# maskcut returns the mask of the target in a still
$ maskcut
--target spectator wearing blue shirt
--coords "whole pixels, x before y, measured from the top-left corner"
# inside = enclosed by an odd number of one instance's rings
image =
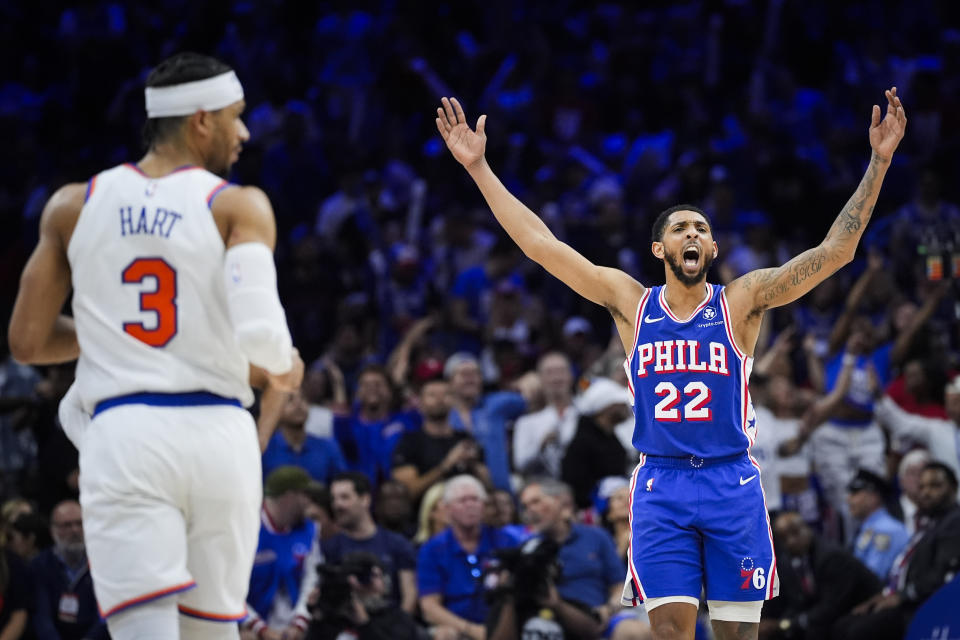
[[[539,535],[550,537],[560,546],[558,557],[562,565],[562,572],[556,583],[557,591],[563,599],[582,603],[595,611],[606,629],[604,636],[615,639],[639,637],[648,632],[649,626],[631,614],[621,614],[621,598],[626,567],[618,555],[613,539],[607,531],[598,527],[583,525],[574,522],[574,503],[572,490],[565,483],[546,477],[529,481],[519,495],[526,523]]]
[[[484,511],[487,494],[482,484],[475,477],[464,474],[452,478],[445,483],[443,500],[450,526],[441,533],[427,541],[420,549],[417,567],[417,579],[422,615],[427,622],[438,627],[454,630],[458,635],[475,640],[484,640],[486,632],[483,623],[488,612],[483,583],[483,569],[495,550],[515,546],[513,538],[500,530],[483,524]]]
[[[417,429],[419,422],[416,412],[394,412],[394,392],[392,383],[387,372],[381,365],[366,365],[359,375],[355,400],[355,407],[349,416],[337,416],[334,420],[334,435],[344,455],[348,469],[364,472],[373,483],[377,484],[391,475],[391,457],[395,446],[403,434]]]
[[[282,466],[271,472],[265,481],[259,538],[247,598],[247,617],[242,624],[243,629],[263,637],[302,638],[310,619],[306,600],[318,581],[315,568],[322,559],[315,523],[305,516],[309,502],[307,494],[315,485],[305,470],[294,466]]]
[[[876,331],[868,317],[855,318],[844,351],[825,365],[825,389],[828,395],[819,403],[824,407],[813,424],[819,424],[810,439],[810,458],[816,461],[817,473],[825,498],[842,520],[844,539],[849,543],[853,525],[846,499],[847,486],[858,468],[865,468],[881,475],[885,469],[885,441],[883,431],[874,418],[873,384],[885,385],[889,381],[890,345],[874,348]]]
[[[311,478],[319,482],[326,483],[336,474],[346,469],[346,465],[338,445],[334,440],[314,436],[307,433],[305,428],[309,407],[302,393],[298,391],[289,395],[282,412],[277,430],[271,438],[262,458],[263,473],[266,478],[274,469],[288,465],[297,466],[307,471]]]
[[[384,572],[388,593],[394,606],[399,605],[410,615],[416,610],[417,596],[415,572],[416,565],[415,552],[411,543],[400,535],[377,525],[371,515],[371,484],[364,473],[347,471],[334,477],[330,488],[333,512],[340,533],[323,541],[321,547],[326,562],[335,565],[341,563],[346,555],[352,552],[367,552],[376,556]]]
[[[100,619],[87,559],[83,535],[80,504],[73,500],[67,500],[58,504],[51,513],[51,531],[55,546],[40,553],[29,565],[35,588],[35,609],[31,615],[34,634],[38,640],[82,640],[109,639],[106,622]]]
[[[499,489],[510,490],[510,471],[507,447],[507,423],[523,414],[529,405],[526,398],[540,391],[535,374],[523,378],[517,383],[523,392],[499,392],[483,395],[483,382],[479,362],[471,353],[459,352],[448,357],[444,367],[444,377],[449,381],[453,405],[449,420],[454,429],[471,433],[483,449],[485,460],[493,486]]]
[[[910,537],[903,523],[891,516],[884,506],[884,499],[890,494],[890,488],[885,479],[866,469],[860,469],[848,486],[848,503],[852,517],[859,525],[852,539],[854,556],[860,560],[881,579],[886,579],[895,559],[906,546]]]

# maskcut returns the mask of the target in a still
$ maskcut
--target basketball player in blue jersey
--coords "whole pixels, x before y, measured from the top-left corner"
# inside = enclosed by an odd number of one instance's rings
[[[773,543],[756,462],[748,455],[757,427],[747,385],[753,353],[764,311],[796,300],[853,259],[860,238],[871,215],[894,151],[905,133],[906,116],[895,87],[886,92],[886,116],[874,105],[868,134],[872,153],[865,175],[820,244],[779,267],[749,272],[725,287],[706,283],[706,274],[718,251],[709,220],[701,210],[688,204],[672,207],[660,214],[653,225],[652,253],[664,262],[665,286],[647,288],[622,271],[595,265],[555,237],[545,224],[504,187],[485,160],[485,115],[471,131],[458,100],[443,98],[435,122],[450,151],[470,174],[501,225],[526,255],[585,298],[609,309],[627,353],[626,366],[633,392],[636,424],[633,442],[642,458],[632,477],[630,513],[632,532],[623,602],[626,606],[645,602],[655,639],[693,639],[699,598],[704,588],[717,640],[757,638],[762,602],[779,592]]]

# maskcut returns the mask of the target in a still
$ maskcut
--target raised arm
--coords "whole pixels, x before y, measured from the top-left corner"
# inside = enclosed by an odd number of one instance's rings
[[[828,353],[835,353],[846,341],[849,336],[851,325],[862,302],[874,279],[883,270],[883,258],[879,253],[871,252],[867,260],[867,268],[854,284],[846,298],[843,312],[834,325],[829,340]]]
[[[468,127],[462,107],[456,99],[442,98],[442,108],[437,109],[436,124],[451,153],[466,169],[478,187],[497,220],[526,256],[536,262],[583,297],[608,309],[614,318],[626,349],[632,348],[635,307],[645,290],[643,286],[623,271],[594,264],[568,245],[558,240],[541,219],[508,191],[489,167],[484,156],[486,140],[485,129],[486,115],[480,115],[475,132]]]
[[[842,366],[835,387],[831,392],[817,400],[802,417],[799,430],[797,436],[781,443],[778,448],[778,456],[787,457],[797,454],[816,429],[829,418],[843,401],[849,388],[856,362],[856,356],[852,354],[846,354],[843,359]]]
[[[874,104],[869,134],[872,154],[866,171],[859,185],[837,217],[823,241],[818,245],[800,254],[780,267],[752,271],[737,279],[727,287],[727,295],[734,317],[744,320],[758,319],[766,309],[787,304],[799,298],[853,259],[858,244],[875,206],[881,185],[895,150],[903,136],[907,120],[901,103],[894,87],[885,92],[888,101],[886,115],[881,120],[881,109]]]
[[[945,280],[935,283],[928,283],[929,289],[923,294],[924,300],[923,305],[913,316],[897,337],[891,350],[891,365],[900,366],[906,358],[916,336],[920,330],[927,322],[934,313],[945,295],[950,290],[950,281]]]

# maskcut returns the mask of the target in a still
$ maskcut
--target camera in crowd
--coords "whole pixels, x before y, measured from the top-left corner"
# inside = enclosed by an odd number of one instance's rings
[[[348,614],[353,591],[349,578],[353,576],[361,587],[369,587],[376,568],[382,568],[376,555],[366,552],[352,552],[343,557],[343,561],[338,565],[334,565],[322,563],[317,566],[319,579],[320,596],[312,614],[328,618]]]
[[[512,594],[518,603],[535,603],[539,600],[548,596],[550,585],[555,583],[562,571],[562,565],[558,558],[559,546],[555,541],[547,537],[540,536],[529,539],[519,547],[499,550],[494,553],[494,559],[488,568],[485,583],[488,589],[489,599],[493,601],[505,594]],[[509,578],[503,580],[504,572],[509,573]]]

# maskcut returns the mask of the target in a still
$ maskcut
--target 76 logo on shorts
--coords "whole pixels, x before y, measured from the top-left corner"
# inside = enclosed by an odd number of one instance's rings
[[[740,576],[743,580],[740,590],[746,590],[752,587],[759,590],[764,588],[766,583],[765,570],[761,567],[754,568],[754,564],[752,558],[747,557],[742,559],[741,563]]]

